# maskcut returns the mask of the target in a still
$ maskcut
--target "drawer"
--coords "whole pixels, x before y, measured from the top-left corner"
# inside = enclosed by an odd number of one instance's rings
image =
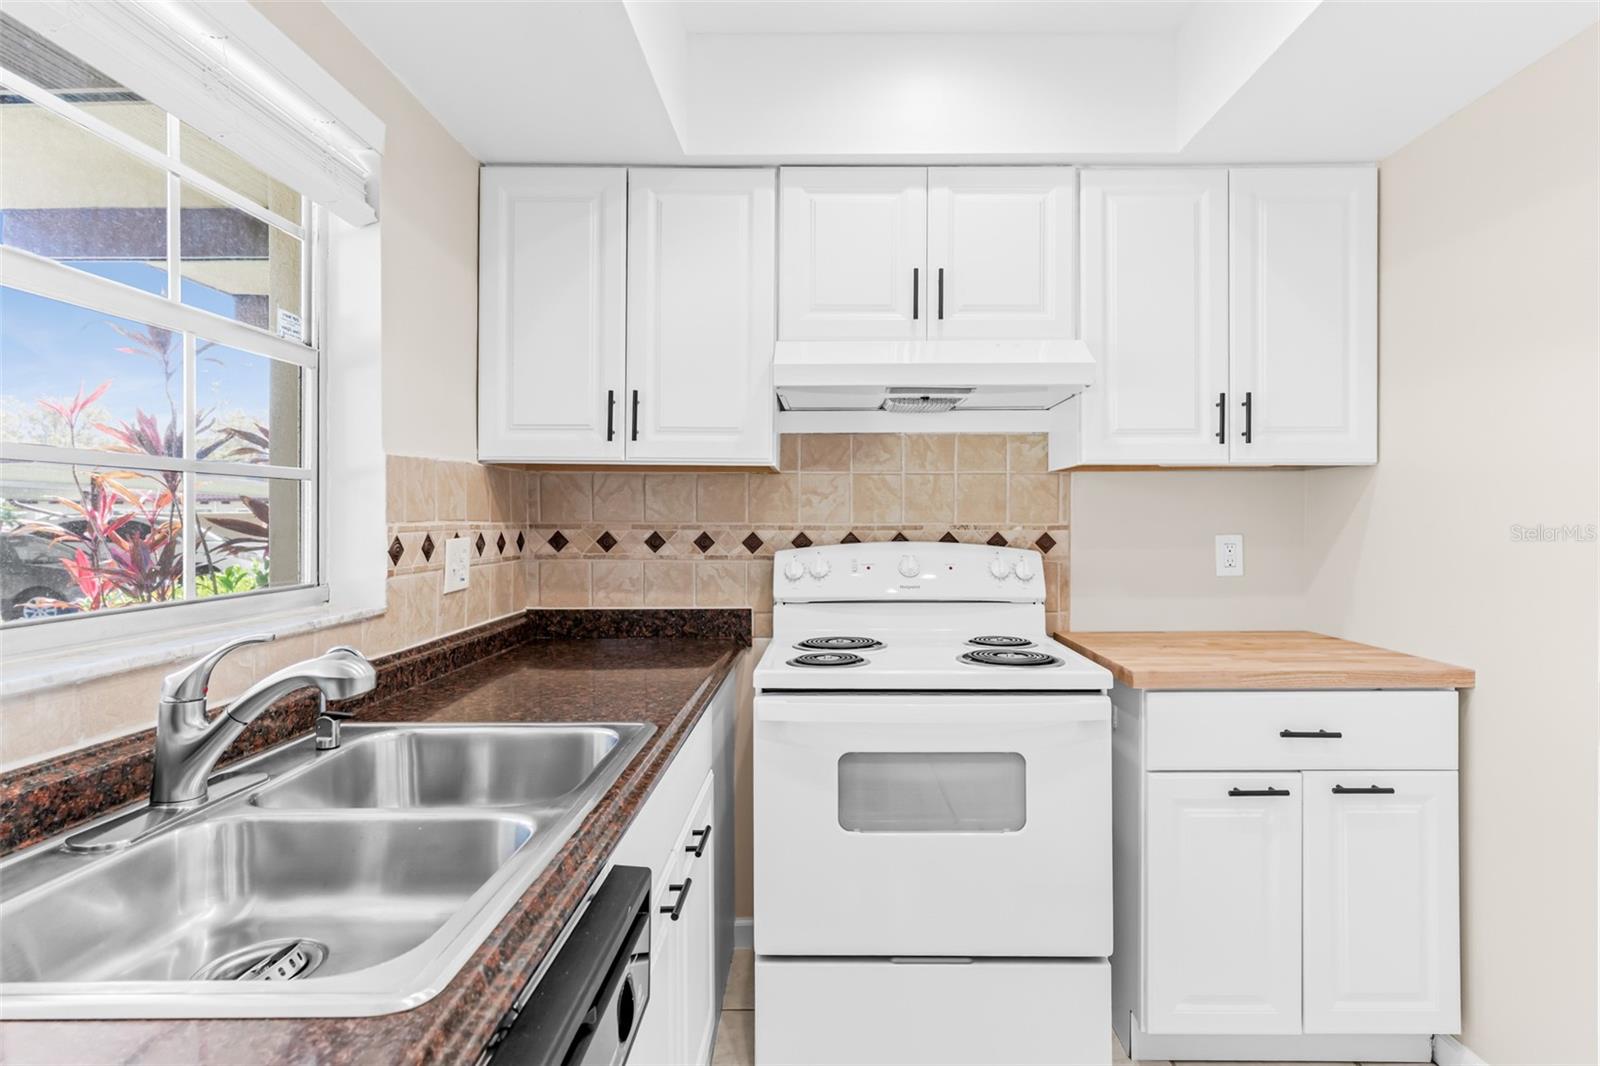
[[[1150,692],[1145,697],[1145,770],[1289,770],[1386,769],[1453,770],[1458,765],[1458,697],[1455,691],[1270,691]]]
[[[1106,960],[915,960],[756,957],[755,1058],[765,1066],[857,1066],[863,1062],[889,1066],[956,1066],[960,1064],[1104,1064],[1110,1061],[1110,972]]]

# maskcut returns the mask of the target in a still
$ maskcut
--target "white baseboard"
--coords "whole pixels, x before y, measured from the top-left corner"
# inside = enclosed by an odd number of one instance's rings
[[[1436,1035],[1433,1040],[1433,1062],[1439,1066],[1488,1066],[1487,1062],[1464,1045],[1455,1036],[1445,1035]]]
[[[736,917],[734,924],[734,946],[736,950],[753,948],[753,918],[745,917]]]

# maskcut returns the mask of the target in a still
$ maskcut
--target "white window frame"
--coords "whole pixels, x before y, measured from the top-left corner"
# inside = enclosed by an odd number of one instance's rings
[[[134,463],[127,454],[0,441],[0,459],[176,471],[185,473],[184,529],[192,529],[192,475],[199,473],[298,480],[301,484],[302,582],[292,586],[202,599],[187,599],[4,624],[5,655],[30,656],[225,626],[306,609],[326,609],[329,602],[326,502],[326,311],[329,219],[325,209],[303,196],[299,225],[196,171],[180,159],[181,120],[168,111],[166,150],[160,152],[12,71],[0,67],[0,84],[166,174],[168,294],[150,293],[17,248],[0,245],[0,284],[98,312],[181,332],[184,338],[184,457],[138,456]],[[301,240],[301,343],[182,302],[180,188],[186,183],[230,208],[237,209]],[[194,421],[195,338],[298,365],[302,369],[301,466],[294,467],[195,459]],[[184,566],[185,589],[193,587],[194,558],[185,536]]]

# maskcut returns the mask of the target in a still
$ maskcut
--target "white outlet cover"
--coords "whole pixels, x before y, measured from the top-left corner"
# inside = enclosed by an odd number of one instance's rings
[[[1216,573],[1217,577],[1238,577],[1244,575],[1244,547],[1242,534],[1226,534],[1215,536]]]
[[[470,571],[470,546],[466,537],[453,537],[445,542],[445,564],[442,591],[446,593],[463,590],[468,587]]]

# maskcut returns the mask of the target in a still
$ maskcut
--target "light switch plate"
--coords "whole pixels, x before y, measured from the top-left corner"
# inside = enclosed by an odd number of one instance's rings
[[[446,593],[463,590],[468,587],[470,571],[470,546],[466,537],[453,537],[445,542],[445,564],[442,591]]]
[[[1221,577],[1238,577],[1244,575],[1244,551],[1242,534],[1225,534],[1216,536],[1215,541],[1216,565],[1216,576]]]

